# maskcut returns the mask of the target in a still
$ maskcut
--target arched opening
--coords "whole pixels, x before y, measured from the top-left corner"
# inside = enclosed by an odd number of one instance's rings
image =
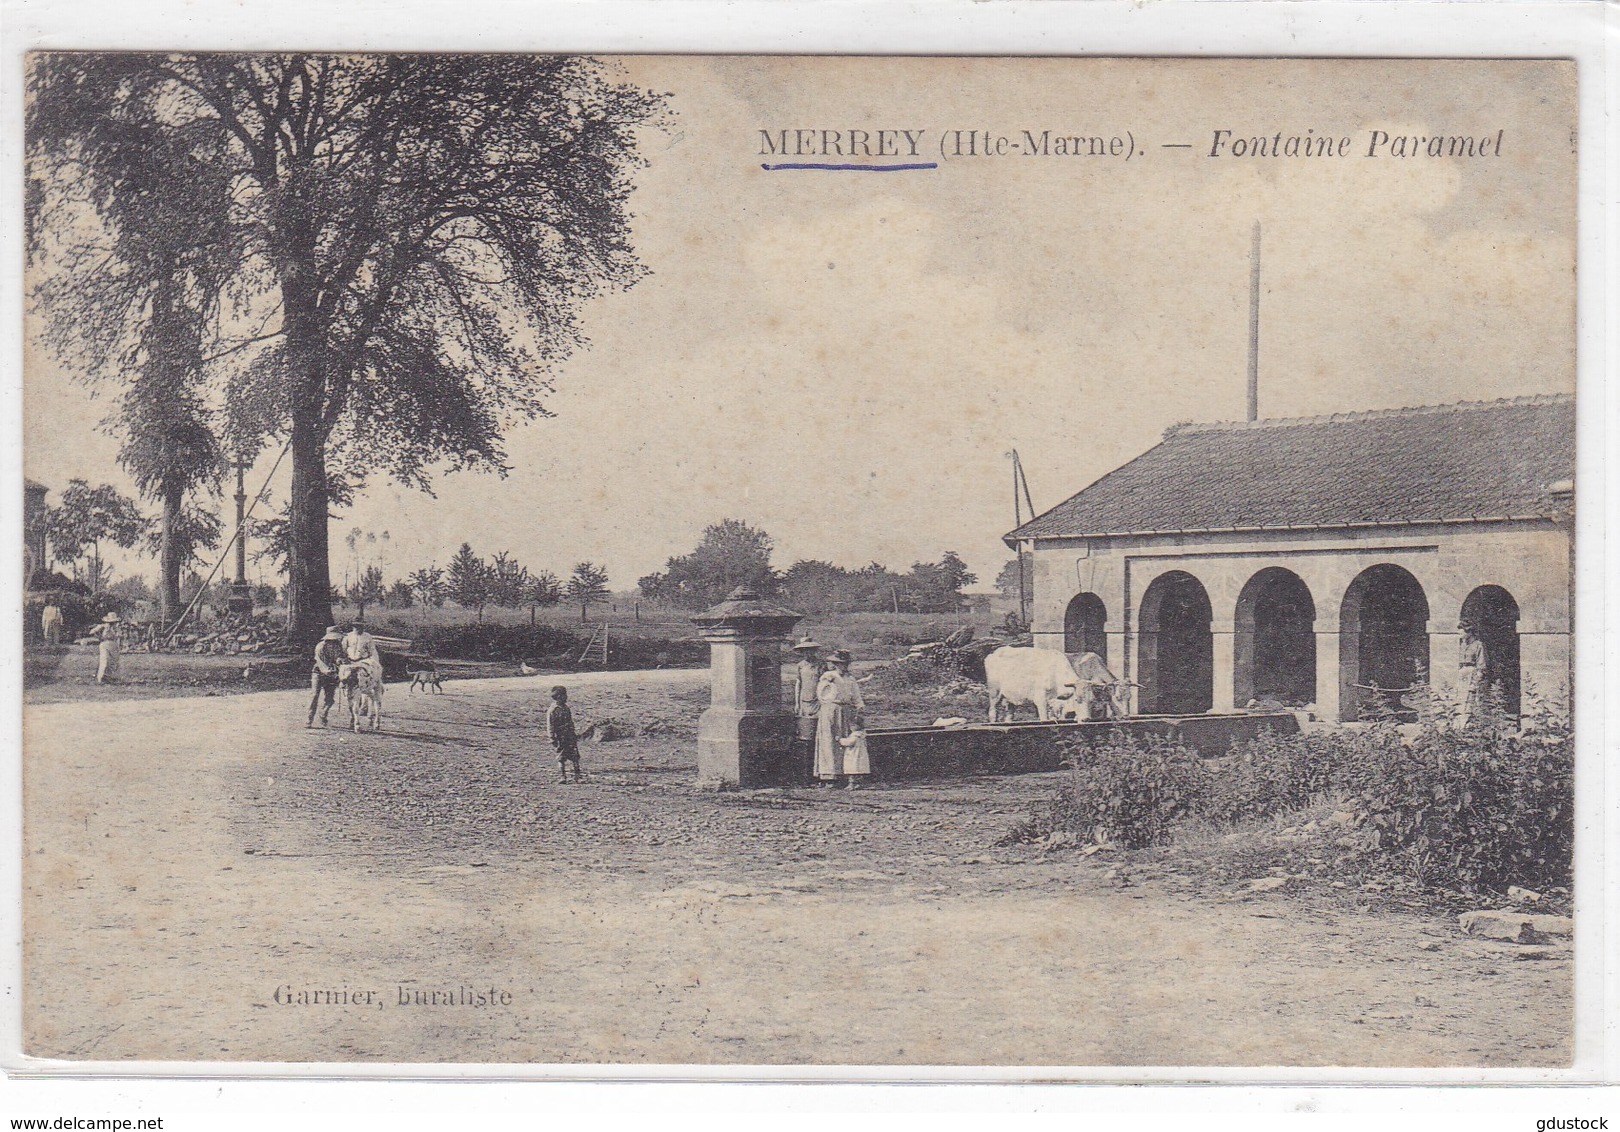
[[[1301,707],[1316,700],[1315,605],[1306,583],[1294,573],[1278,566],[1258,571],[1242,589],[1236,605],[1234,651],[1234,706],[1244,706],[1252,701],[1271,702],[1290,707]]]
[[[1066,609],[1064,628],[1064,651],[1072,657],[1088,652],[1095,653],[1106,666],[1108,660],[1105,628],[1106,612],[1102,599],[1093,593],[1080,593],[1073,598]]]
[[[1520,646],[1517,625],[1520,614],[1516,601],[1508,591],[1496,585],[1483,585],[1471,592],[1462,605],[1460,624],[1483,645],[1482,679],[1485,687],[1499,689],[1505,712],[1517,716],[1521,708]],[[1462,637],[1463,650],[1467,649],[1466,637]]]
[[[1427,624],[1429,607],[1420,583],[1406,569],[1390,564],[1382,564],[1366,569],[1354,579],[1346,591],[1340,617],[1341,719],[1351,721],[1384,712],[1393,712],[1398,718],[1413,718],[1413,713],[1402,705],[1402,692],[1428,679],[1430,664]]]
[[[1157,578],[1145,591],[1141,606],[1139,679],[1142,711],[1148,714],[1190,714],[1208,711],[1213,703],[1213,645],[1210,626],[1212,614],[1210,602],[1202,583],[1184,571],[1171,571]]]

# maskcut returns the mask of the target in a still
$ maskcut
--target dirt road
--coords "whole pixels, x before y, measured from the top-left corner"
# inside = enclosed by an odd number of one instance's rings
[[[588,783],[560,787],[538,731],[545,680],[466,681],[431,699],[390,686],[384,736],[305,731],[300,693],[25,707],[25,1048],[46,1058],[830,1064],[1548,1066],[1570,1059],[1571,978],[1569,961],[1515,962],[1505,948],[1462,939],[1446,921],[1305,909],[1271,897],[1213,903],[1146,880],[1122,890],[1099,859],[989,846],[1030,800],[1051,788],[1042,776],[834,791],[709,795],[692,789],[692,732],[705,674],[677,671],[568,677],[580,717],[630,719],[644,735],[584,749]]]

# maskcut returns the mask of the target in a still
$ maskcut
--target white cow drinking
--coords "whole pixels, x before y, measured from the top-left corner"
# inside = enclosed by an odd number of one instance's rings
[[[1096,653],[1088,651],[1073,659],[1073,667],[1079,679],[1077,693],[1072,703],[1075,719],[1081,721],[1097,719],[1121,719],[1129,715],[1129,684],[1116,678]]]
[[[1060,717],[1076,696],[1079,679],[1066,655],[1058,651],[1028,647],[1003,646],[988,655],[984,660],[989,697],[989,722],[997,723],[1001,702],[1007,702],[1009,720],[1014,708],[1022,704],[1033,704],[1041,721],[1050,721],[1055,703]]]

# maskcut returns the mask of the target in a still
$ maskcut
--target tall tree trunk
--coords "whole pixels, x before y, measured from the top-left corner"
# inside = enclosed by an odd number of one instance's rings
[[[178,545],[174,536],[183,500],[184,488],[178,482],[163,486],[159,558],[160,574],[159,613],[162,624],[167,628],[184,608],[180,599],[181,564]]]
[[[292,481],[289,514],[289,638],[297,646],[313,645],[332,621],[329,540],[330,499],[326,465],[326,445],[329,429],[324,419],[327,397],[325,343],[317,301],[317,290],[313,270],[315,242],[313,233],[295,198],[281,218],[285,241],[284,257],[279,265],[284,341],[289,378],[290,426],[289,451],[292,461]]]
[[[293,462],[290,525],[289,573],[292,591],[289,603],[289,636],[295,643],[306,644],[319,639],[332,617],[328,552],[328,526],[329,504],[325,460],[325,436],[318,415],[294,411],[290,451]]]
[[[292,486],[289,513],[289,579],[293,589],[289,604],[289,638],[300,647],[318,640],[332,619],[329,550],[329,495],[325,448],[328,430],[323,420],[325,389],[321,342],[312,288],[296,266],[282,279],[285,337],[290,373]]]

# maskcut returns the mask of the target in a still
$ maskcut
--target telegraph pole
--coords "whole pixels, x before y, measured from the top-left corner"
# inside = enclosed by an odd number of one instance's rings
[[[1027,504],[1030,520],[1036,517],[1020,456],[1014,448],[1010,453],[1013,467],[1013,491],[1015,507],[1015,529],[1021,528],[1024,523],[1023,508]],[[1019,586],[1019,617],[1027,626],[1030,618],[1030,596],[1027,591],[1024,542],[1020,540],[1016,549],[1016,557]]]
[[[1261,224],[1256,220],[1252,231],[1250,299],[1248,375],[1247,396],[1247,421],[1252,422],[1258,420],[1259,320],[1261,256]]]

